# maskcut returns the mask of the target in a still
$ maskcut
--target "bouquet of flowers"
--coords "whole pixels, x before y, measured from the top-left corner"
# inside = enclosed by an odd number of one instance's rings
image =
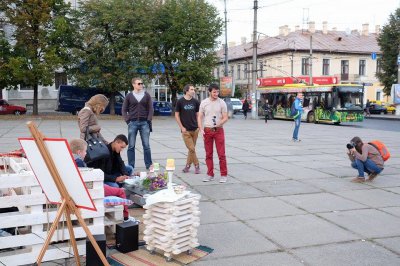
[[[145,189],[152,191],[154,191],[160,189],[161,189],[167,186],[168,175],[160,173],[156,176],[149,176],[144,179],[142,185]]]

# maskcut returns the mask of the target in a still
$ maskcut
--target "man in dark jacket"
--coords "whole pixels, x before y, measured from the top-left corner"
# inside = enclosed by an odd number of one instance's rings
[[[153,115],[153,104],[151,96],[143,88],[143,81],[139,78],[133,78],[132,81],[133,90],[127,94],[122,107],[122,115],[125,121],[128,125],[128,131],[129,145],[127,153],[129,166],[130,165],[135,169],[135,146],[137,134],[139,132],[141,137],[144,156],[144,161],[146,169],[149,169],[152,164],[151,152],[149,139],[151,130],[151,123]]]
[[[104,183],[110,186],[115,187],[120,187],[118,183],[121,183],[132,174],[133,170],[131,166],[125,164],[122,159],[120,153],[128,144],[128,140],[126,136],[122,134],[117,135],[113,141],[107,145],[110,153],[110,156],[87,164],[90,167],[101,169],[104,173]]]

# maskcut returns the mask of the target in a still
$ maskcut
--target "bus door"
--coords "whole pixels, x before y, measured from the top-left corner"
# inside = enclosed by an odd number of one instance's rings
[[[334,104],[332,92],[322,92],[320,94],[318,106],[316,109],[315,113],[315,117],[316,121],[326,120],[328,121],[332,121],[333,117],[332,116],[334,112],[333,111],[333,102]]]
[[[303,109],[302,120],[304,120],[309,121],[308,116],[310,111],[312,111],[312,102],[311,93],[303,93],[304,96],[303,101]],[[313,120],[312,122],[314,122]]]

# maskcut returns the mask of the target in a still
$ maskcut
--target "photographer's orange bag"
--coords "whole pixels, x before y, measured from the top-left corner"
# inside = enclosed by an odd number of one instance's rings
[[[368,143],[373,146],[378,150],[382,157],[384,161],[388,160],[390,157],[390,153],[387,148],[381,141],[377,140],[374,140]]]

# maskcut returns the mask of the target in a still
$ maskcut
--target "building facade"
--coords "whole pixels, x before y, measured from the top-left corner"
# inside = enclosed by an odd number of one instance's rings
[[[235,84],[235,88],[241,91],[243,96],[251,91],[253,70],[257,72],[257,78],[315,76],[335,76],[342,83],[352,83],[365,84],[365,99],[375,100],[390,101],[383,93],[383,87],[376,77],[376,73],[380,71],[380,63],[381,51],[376,39],[379,33],[379,26],[376,26],[374,33],[369,32],[369,24],[363,24],[361,32],[357,30],[347,31],[328,30],[327,23],[324,21],[322,30],[315,30],[315,23],[310,22],[307,30],[297,28],[291,32],[287,25],[280,27],[280,35],[273,37],[265,37],[259,34],[257,45],[257,68],[253,67],[253,43],[247,43],[243,37],[241,45],[228,45],[228,76],[232,76]],[[221,62],[214,70],[214,75],[217,79],[225,75],[224,49],[217,52]]]

